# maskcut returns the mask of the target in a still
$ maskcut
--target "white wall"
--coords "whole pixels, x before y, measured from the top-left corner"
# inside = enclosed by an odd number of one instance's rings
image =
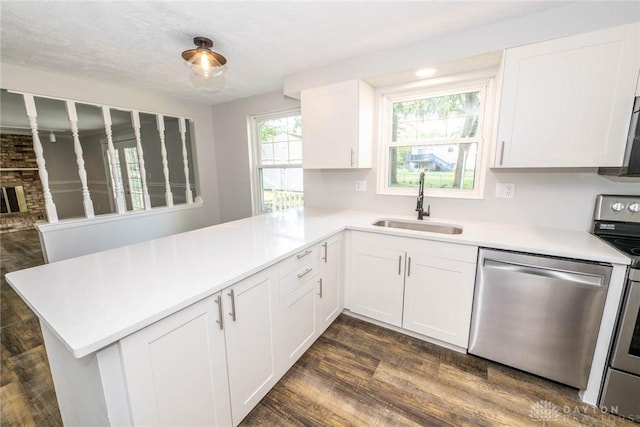
[[[544,40],[552,39],[632,22],[640,21],[640,2],[628,1],[579,1],[538,13],[475,28],[466,31],[426,40],[395,48],[350,58],[318,68],[301,71],[284,77],[284,94],[298,98],[300,90],[355,78],[366,78],[411,69],[415,69],[435,64]]]
[[[223,222],[251,216],[252,212],[248,132],[248,118],[260,114],[299,108],[299,101],[285,97],[281,92],[273,92],[213,106],[213,120],[214,138],[218,155],[217,163],[218,179],[220,191],[220,217]]]
[[[477,28],[466,32],[417,43],[392,50],[349,59],[320,68],[301,72],[284,78],[284,92],[293,96],[302,89],[347,79],[373,77],[377,75],[475,55],[514,46],[636,21],[640,18],[640,4],[633,2],[578,2],[538,14]],[[448,199],[428,199],[434,217],[474,219],[485,221],[515,223],[583,230],[588,230],[591,223],[596,195],[600,193],[640,194],[640,180],[636,178],[616,181],[597,175],[595,170],[487,170],[484,198],[480,200]],[[281,97],[271,94],[267,96],[224,104],[214,108],[217,151],[230,154],[230,161],[224,165],[225,159],[219,158],[220,181],[224,188],[225,207],[222,216],[226,221],[250,214],[249,176],[246,170],[246,114],[282,110]],[[377,195],[375,191],[377,167],[361,170],[307,170],[304,175],[305,205],[341,209],[357,209],[409,215],[414,213],[415,197]],[[495,199],[495,186],[497,182],[516,184],[515,199]],[[354,192],[355,180],[367,180],[367,192]]]
[[[213,129],[211,121],[211,108],[205,105],[188,102],[152,93],[138,91],[85,79],[80,79],[64,75],[3,63],[1,65],[0,87],[11,90],[26,92],[38,95],[56,97],[137,110],[161,113],[170,116],[190,117],[194,120],[195,139],[194,162],[199,167],[195,167],[195,177],[199,195],[204,199],[203,204],[183,211],[176,211],[175,215],[162,216],[171,220],[138,222],[131,218],[127,221],[109,222],[110,232],[123,237],[122,243],[132,243],[130,236],[139,236],[139,239],[147,239],[215,224],[220,222],[220,214],[218,196],[218,182],[216,170],[216,155],[213,140]],[[89,244],[86,239],[91,237],[84,234],[82,238],[65,240],[59,245],[80,246]],[[56,170],[55,159],[47,160],[52,170]],[[56,232],[56,238],[64,240],[64,233]],[[110,239],[112,247],[120,244],[116,239]],[[131,226],[143,229],[130,230]],[[175,172],[182,175],[182,168]],[[96,251],[92,246],[88,251]],[[106,226],[100,226],[102,231]]]

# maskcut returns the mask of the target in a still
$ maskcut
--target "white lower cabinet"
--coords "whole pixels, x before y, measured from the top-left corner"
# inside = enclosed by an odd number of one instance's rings
[[[275,354],[272,297],[278,279],[276,268],[269,268],[237,283],[227,289],[190,306],[121,340],[120,349],[122,368],[131,421],[135,425],[237,425],[273,386],[279,378],[275,370]]]
[[[402,325],[402,319],[404,284],[404,260],[405,252],[403,244],[404,239],[396,237],[371,233],[352,232],[351,247],[351,273],[350,277],[351,295],[350,311],[399,327]]]
[[[121,394],[128,396],[129,416],[133,425],[231,425],[231,408],[229,404],[229,390],[225,344],[225,334],[216,321],[220,317],[217,302],[220,293],[188,307],[125,338],[120,343],[120,357],[126,392]],[[126,423],[126,414],[119,419]],[[114,402],[117,396],[107,396]],[[110,408],[112,422],[115,416]]]
[[[445,258],[437,250],[441,244],[430,242],[426,251],[422,250],[420,242],[410,242],[412,247],[407,251],[407,270],[405,282],[403,319],[402,328],[467,349],[468,344],[476,266],[477,248],[459,245],[456,249],[457,254],[456,259]]]
[[[463,348],[467,348],[474,288],[477,247],[471,246],[361,232],[352,232],[350,262],[351,291],[350,311],[421,334],[425,336]]]
[[[341,269],[342,263],[342,238],[339,234],[280,263],[279,297],[274,311],[276,336],[277,370],[279,374],[284,374],[313,343],[343,310],[344,304]]]
[[[279,378],[275,370],[274,316],[272,306],[273,296],[278,284],[277,270],[272,267],[239,282],[222,292],[225,312],[224,325],[228,367],[229,388],[233,423],[238,424],[275,384]]]
[[[318,336],[316,325],[316,283],[319,279],[318,258],[318,247],[314,246],[301,252],[278,264],[280,272],[279,290],[274,312],[276,335],[277,369],[280,374],[284,374],[308,348]]]
[[[328,327],[338,316],[344,308],[344,300],[342,278],[342,261],[343,255],[342,248],[343,244],[342,233],[334,236],[322,243],[320,252],[321,258],[319,266],[320,276],[318,283],[317,302],[318,300],[318,313],[316,317],[318,322],[317,328],[320,334],[324,332]]]

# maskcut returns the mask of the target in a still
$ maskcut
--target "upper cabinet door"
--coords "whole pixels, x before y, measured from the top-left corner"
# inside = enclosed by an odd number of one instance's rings
[[[373,89],[364,82],[357,80],[348,81],[302,91],[301,100],[303,143],[303,168],[308,169],[326,169],[367,168],[371,167],[372,155],[373,107]]]
[[[624,151],[640,64],[640,25],[633,24],[524,46],[506,50],[504,62],[502,94],[494,163],[494,167],[577,167],[622,166]]]

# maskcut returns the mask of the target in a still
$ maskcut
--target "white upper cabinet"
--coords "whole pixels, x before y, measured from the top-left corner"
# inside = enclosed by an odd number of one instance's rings
[[[329,169],[368,168],[372,167],[373,106],[374,102],[373,89],[367,84],[357,79],[301,91],[301,102],[303,142],[303,168],[308,169]]]
[[[494,167],[576,167],[621,166],[623,159],[626,139],[640,65],[640,25],[634,24],[508,49],[505,53],[501,102],[494,163]]]

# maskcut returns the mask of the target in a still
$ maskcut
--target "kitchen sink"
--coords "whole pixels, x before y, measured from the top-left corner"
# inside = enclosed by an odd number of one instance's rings
[[[376,226],[402,229],[435,233],[448,234],[460,234],[464,231],[462,227],[450,224],[434,223],[420,223],[411,221],[395,220],[386,219],[375,221],[372,225]]]

